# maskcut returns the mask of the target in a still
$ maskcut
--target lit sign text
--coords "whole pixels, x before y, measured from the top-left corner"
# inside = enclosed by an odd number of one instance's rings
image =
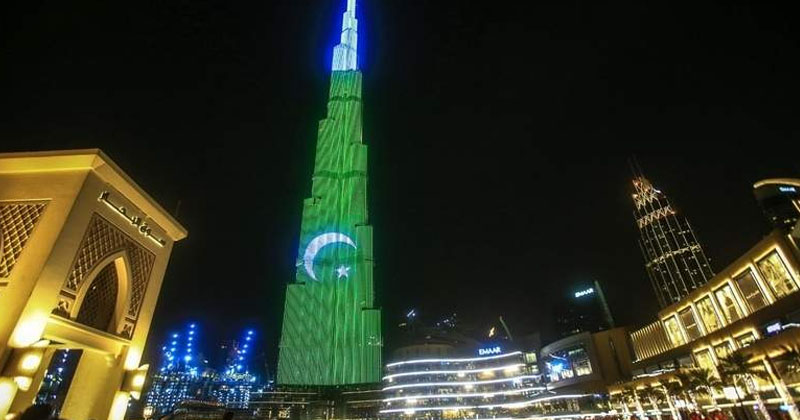
[[[137,227],[138,232],[162,247],[166,244],[165,240],[152,235],[152,230],[144,221],[140,216],[128,215],[128,211],[124,206],[116,205],[109,200],[110,193],[107,191],[103,191],[97,200],[104,203],[123,217],[130,222],[130,224]]]
[[[575,293],[574,296],[577,298],[594,293],[594,289],[593,288],[589,288]]]
[[[496,347],[483,348],[479,349],[478,352],[480,356],[489,355],[500,354],[502,351],[500,346],[494,346]]]

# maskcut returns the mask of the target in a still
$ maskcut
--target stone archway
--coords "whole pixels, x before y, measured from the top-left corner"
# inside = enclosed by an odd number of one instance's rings
[[[75,320],[79,323],[99,330],[106,331],[113,328],[113,320],[115,316],[116,303],[119,293],[119,279],[116,268],[113,264],[107,264],[97,275],[88,286],[86,292]]]
[[[82,283],[68,316],[72,320],[95,329],[114,334],[119,334],[122,330],[126,313],[130,306],[130,291],[131,267],[130,260],[126,251],[120,251],[110,255],[98,262],[92,270],[86,275],[87,280]]]

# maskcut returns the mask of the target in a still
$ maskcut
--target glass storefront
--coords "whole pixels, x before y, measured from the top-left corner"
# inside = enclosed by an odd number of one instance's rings
[[[696,302],[696,305],[698,312],[707,332],[712,332],[720,328],[721,324],[713,306],[710,296],[707,296]]]
[[[556,352],[550,355],[551,360],[547,362],[550,380],[554,382],[579,376],[591,375],[592,371],[592,366],[588,353],[583,346],[578,346]]]
[[[752,312],[756,311],[766,306],[767,303],[751,271],[747,270],[746,272],[738,276],[734,279],[741,294]]]
[[[757,262],[758,269],[765,281],[769,286],[776,298],[780,298],[796,291],[797,287],[786,267],[776,250],[772,252]]]
[[[730,342],[723,342],[714,346],[714,350],[717,357],[719,359],[727,358],[733,351],[732,346]]]
[[[673,345],[676,347],[685,344],[685,340],[682,334],[678,325],[676,317],[673,316],[664,320],[664,324],[668,337]]]
[[[688,307],[683,310],[679,312],[680,318],[688,337],[690,341],[694,340],[698,338],[702,335],[700,329],[699,329],[691,307]]]
[[[729,284],[726,284],[715,291],[715,295],[725,318],[727,319],[727,323],[732,323],[742,318],[742,312],[736,300],[733,290]]]
[[[714,371],[715,365],[712,357],[710,351],[706,349],[695,353],[695,359],[698,367],[709,370]]]

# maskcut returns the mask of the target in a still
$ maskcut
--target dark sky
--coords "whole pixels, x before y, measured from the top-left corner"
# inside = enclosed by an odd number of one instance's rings
[[[370,147],[370,201],[377,259],[375,278],[388,332],[407,308],[416,307],[429,320],[453,311],[478,324],[503,315],[514,332],[547,329],[551,307],[574,282],[595,278],[605,283],[612,310],[621,323],[638,323],[653,317],[655,304],[636,242],[627,158],[635,153],[648,176],[692,222],[716,270],[725,266],[769,231],[752,196],[751,185],[762,177],[800,176],[798,114],[800,51],[792,13],[770,5],[694,4],[688,9],[671,2],[522,1],[361,0],[359,11],[365,110],[365,141]],[[324,117],[332,46],[336,39],[344,0],[286,0],[244,1],[176,0],[168,1],[27,1],[0,5],[0,149],[7,151],[100,147],[166,208],[172,211],[181,200],[179,219],[191,233],[175,247],[158,306],[150,344],[156,348],[166,332],[189,320],[199,321],[211,340],[237,336],[243,327],[257,327],[269,360],[275,360],[285,284],[292,279],[302,199],[309,194],[317,121]]]

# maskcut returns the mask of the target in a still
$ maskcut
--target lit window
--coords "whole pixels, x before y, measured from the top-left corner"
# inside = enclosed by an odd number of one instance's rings
[[[748,270],[734,279],[741,294],[749,307],[751,312],[757,311],[767,305],[767,304],[755,279],[751,271]]]
[[[664,320],[664,326],[668,336],[670,340],[674,347],[676,347],[685,344],[684,338],[678,326],[677,320],[674,316]]]
[[[713,358],[712,360],[711,354],[709,350],[704,350],[695,353],[694,355],[697,367],[705,369],[708,369],[713,371],[714,367]]]
[[[726,284],[715,291],[715,295],[725,317],[728,323],[732,323],[742,318],[742,313],[737,302],[733,291],[729,284]]]
[[[796,291],[797,286],[792,279],[791,276],[782,260],[776,251],[775,250],[757,262],[758,268],[766,282],[777,298],[780,298]]]
[[[713,347],[716,355],[718,359],[727,358],[733,351],[730,342],[724,342]]]
[[[691,307],[688,307],[683,310],[679,312],[679,316],[687,334],[689,341],[694,340],[700,337],[701,333],[698,327]]]
[[[736,341],[739,348],[743,348],[748,346],[752,344],[752,343],[756,341],[756,336],[751,332],[750,332],[735,338]]]
[[[696,306],[698,313],[699,313],[707,332],[713,332],[721,327],[719,319],[713,307],[712,301],[708,295],[702,299],[696,302]]]

